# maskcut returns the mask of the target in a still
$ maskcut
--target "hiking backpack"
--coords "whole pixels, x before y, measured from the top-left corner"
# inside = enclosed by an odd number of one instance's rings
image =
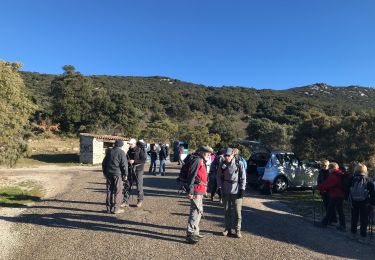
[[[363,176],[355,176],[354,175],[352,184],[350,188],[350,196],[352,200],[352,201],[356,201],[360,202],[361,201],[365,201],[368,197],[367,181],[365,177]]]
[[[189,172],[190,174],[190,169],[192,164],[199,156],[193,154],[189,154],[183,161],[183,163],[180,171],[179,176],[177,179],[178,182],[182,182],[186,183],[188,178]]]

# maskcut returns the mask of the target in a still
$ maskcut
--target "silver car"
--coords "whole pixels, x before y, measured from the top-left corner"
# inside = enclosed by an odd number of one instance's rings
[[[262,191],[266,193],[277,192],[282,192],[289,188],[298,188],[300,187],[305,188],[312,187],[316,184],[317,178],[319,171],[319,163],[312,161],[301,161],[296,157],[294,153],[286,151],[272,151],[270,155],[269,159],[265,167],[263,176],[262,177],[261,187]]]

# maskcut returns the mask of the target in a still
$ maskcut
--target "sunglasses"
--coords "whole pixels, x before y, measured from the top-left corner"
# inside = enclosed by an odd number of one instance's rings
[[[226,155],[223,157],[230,157],[232,155]]]

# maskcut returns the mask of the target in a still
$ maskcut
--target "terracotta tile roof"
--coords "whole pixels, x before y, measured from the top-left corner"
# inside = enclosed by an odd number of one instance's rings
[[[120,136],[104,135],[100,135],[85,133],[80,133],[80,136],[90,137],[102,140],[106,140],[111,141],[120,140],[127,141],[130,139],[125,137]]]

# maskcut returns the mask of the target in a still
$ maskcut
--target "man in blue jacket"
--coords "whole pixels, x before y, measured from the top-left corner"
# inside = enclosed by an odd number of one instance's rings
[[[120,208],[123,198],[123,181],[127,180],[128,170],[128,165],[127,158],[125,153],[121,148],[124,144],[122,140],[116,140],[114,148],[108,151],[102,163],[102,167],[103,173],[106,178],[106,185],[107,189],[106,204],[107,212],[116,214],[125,212]]]

